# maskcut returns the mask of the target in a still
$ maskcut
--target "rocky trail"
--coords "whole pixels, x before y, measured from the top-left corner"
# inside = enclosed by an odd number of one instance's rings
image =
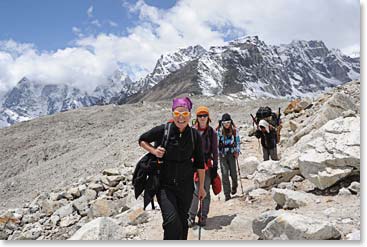
[[[229,112],[239,128],[241,139],[241,153],[239,160],[244,196],[239,185],[236,196],[226,202],[222,193],[213,197],[206,226],[201,229],[201,240],[314,239],[360,239],[360,83],[355,81],[335,88],[312,99],[305,98],[286,108],[289,102],[281,99],[263,99],[257,100],[223,96],[215,98],[193,96],[194,106],[205,105],[209,107],[214,125],[224,112]],[[40,118],[0,130],[0,191],[2,200],[0,207],[0,239],[64,240],[68,239],[97,240],[161,240],[163,235],[160,208],[143,210],[142,198],[135,199],[131,182],[134,165],[144,152],[137,144],[138,135],[169,118],[170,101],[154,103],[144,102],[130,105],[91,107]],[[249,113],[255,114],[257,107],[268,104],[273,109],[280,107],[288,113],[283,119],[282,138],[279,146],[280,160],[262,162],[261,148],[257,139],[248,135],[253,128]],[[189,229],[189,240],[198,240],[198,226]]]

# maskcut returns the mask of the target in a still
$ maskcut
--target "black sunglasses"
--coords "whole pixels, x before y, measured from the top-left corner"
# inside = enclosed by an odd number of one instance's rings
[[[198,118],[201,118],[208,117],[208,114],[204,114],[200,115],[197,115]]]

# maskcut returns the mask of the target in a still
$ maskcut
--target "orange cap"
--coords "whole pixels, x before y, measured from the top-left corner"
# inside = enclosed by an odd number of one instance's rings
[[[209,111],[207,107],[203,106],[199,106],[196,111],[196,115],[204,114],[208,114],[209,116]]]

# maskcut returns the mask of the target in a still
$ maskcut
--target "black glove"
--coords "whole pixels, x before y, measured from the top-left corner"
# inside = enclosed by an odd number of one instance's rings
[[[218,167],[217,166],[213,166],[210,171],[210,176],[212,181],[217,175],[217,169]]]
[[[259,139],[261,136],[262,132],[259,130],[258,129],[255,133],[255,137]]]

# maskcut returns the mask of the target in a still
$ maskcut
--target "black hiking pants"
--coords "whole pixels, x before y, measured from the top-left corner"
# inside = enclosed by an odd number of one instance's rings
[[[193,195],[194,189],[193,185],[193,181],[184,183],[179,186],[169,187],[165,187],[161,189],[157,195],[157,199],[162,213],[164,234],[164,240],[187,240],[188,232],[188,213],[191,203]]]

